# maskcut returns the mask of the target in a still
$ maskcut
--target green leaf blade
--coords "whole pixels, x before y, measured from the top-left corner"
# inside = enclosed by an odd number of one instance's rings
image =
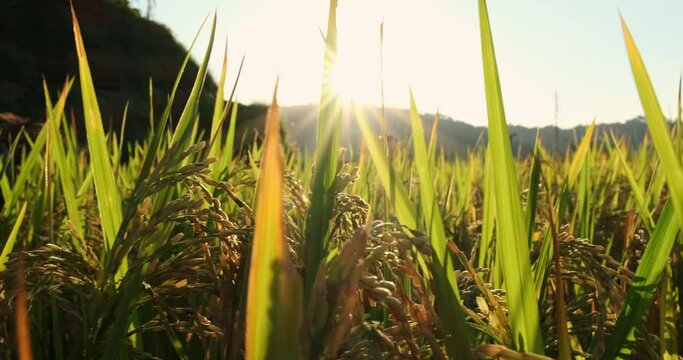
[[[107,246],[108,250],[112,247],[122,222],[122,214],[121,199],[115,179],[107,144],[100,112],[85,49],[76,15],[72,7],[73,30],[78,57],[80,81],[88,144],[93,172],[95,187],[98,201],[98,205]]]
[[[676,215],[672,201],[668,201],[663,209],[650,240],[647,245],[634,276],[633,281],[626,295],[625,303],[618,317],[615,326],[607,343],[604,359],[613,359],[630,354],[629,339],[635,330],[643,321],[652,304],[653,299],[656,292],[657,285],[666,266],[678,232],[680,228],[680,223]]]
[[[256,220],[249,273],[246,318],[246,359],[295,359],[301,357],[301,350],[298,346],[298,336],[302,318],[301,307],[302,303],[300,279],[291,261],[285,235],[284,192],[284,169],[281,151],[279,128],[279,108],[274,94],[272,105],[268,112],[265,138],[257,193]]]
[[[463,312],[459,306],[460,298],[452,260],[447,245],[447,240],[442,216],[430,171],[431,163],[424,137],[422,122],[411,90],[410,95],[410,113],[413,143],[415,156],[414,161],[417,168],[420,184],[420,200],[424,215],[422,217],[433,248],[435,252],[436,263],[432,270],[435,278],[435,286],[439,305],[438,310],[448,333],[446,337],[446,345],[448,352],[451,356],[463,359],[474,359],[473,353],[467,350],[470,346],[468,326]]]
[[[489,141],[492,153],[495,187],[495,197],[498,232],[501,236],[496,243],[500,248],[505,286],[510,310],[509,314],[513,339],[519,351],[543,353],[543,343],[540,328],[540,321],[532,279],[528,243],[519,194],[517,175],[506,122],[499,79],[487,9],[485,0],[479,0],[479,11],[485,86],[489,131]]]
[[[334,183],[337,172],[338,155],[341,133],[341,103],[338,96],[334,90],[332,82],[332,73],[336,65],[337,51],[337,23],[336,16],[337,0],[330,0],[329,4],[328,25],[325,41],[326,45],[322,75],[323,80],[321,93],[319,119],[317,125],[316,156],[315,171],[313,178],[311,205],[306,227],[306,233],[304,249],[304,256],[306,265],[305,288],[305,297],[308,302],[309,292],[314,282],[320,262],[324,259],[329,239],[330,221],[333,216],[334,201],[336,196]]]

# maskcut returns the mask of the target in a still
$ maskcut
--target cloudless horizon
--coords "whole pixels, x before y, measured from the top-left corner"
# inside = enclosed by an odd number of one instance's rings
[[[529,0],[507,1],[493,0],[488,3],[508,123],[527,126],[555,125],[557,93],[558,126],[565,128],[588,123],[595,117],[601,123],[625,121],[642,114],[624,45],[619,19],[621,11],[640,48],[666,117],[674,117],[676,109],[679,77],[683,69],[683,49],[677,36],[683,33],[683,2],[672,0],[643,1],[627,0],[548,2]],[[345,96],[358,103],[376,105],[380,104],[380,23],[384,20],[384,86],[386,107],[408,107],[408,89],[412,87],[420,112],[440,112],[455,119],[479,126],[487,124],[482,71],[477,5],[476,0],[338,0],[339,73],[338,86]],[[238,100],[247,103],[268,103],[271,96],[276,77],[280,76],[278,99],[282,105],[317,104],[320,93],[324,43],[320,32],[325,32],[329,2],[317,0],[234,0],[157,0],[152,19],[169,27],[177,40],[187,48],[205,18],[217,9],[218,23],[210,70],[215,79],[219,77],[226,38],[228,43],[229,89],[233,84],[241,58],[245,54],[245,64],[237,89]],[[202,59],[208,40],[210,18],[192,52],[194,60]],[[146,1],[138,0],[132,4],[145,12]]]

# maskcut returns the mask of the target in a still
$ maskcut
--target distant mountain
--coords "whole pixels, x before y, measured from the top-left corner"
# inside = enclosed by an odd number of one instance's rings
[[[570,129],[563,129],[552,126],[538,128],[513,125],[509,127],[512,148],[524,155],[532,150],[538,132],[545,147],[551,150],[556,149],[563,152],[570,146],[576,145],[576,139],[581,139],[586,131],[586,126],[580,126]],[[468,124],[440,114],[438,128],[438,145],[449,156],[466,154],[469,149],[474,149],[480,143],[487,141],[487,128]],[[286,141],[292,146],[310,150],[315,148],[316,123],[318,116],[318,107],[314,105],[282,107],[282,121]],[[619,137],[625,136],[633,147],[640,145],[647,132],[647,127],[643,117],[637,117],[622,123],[599,124],[596,128],[598,134],[611,130]],[[238,130],[247,139],[253,139],[256,133],[262,131],[265,118],[266,106],[262,105],[241,106],[238,118]],[[396,109],[386,109],[389,137],[394,139],[408,141],[412,133],[408,110]],[[362,136],[352,117],[345,117],[341,144],[345,147],[359,148]],[[379,135],[379,108],[366,108],[367,119]],[[434,114],[422,114],[422,119],[426,140],[429,140],[435,116]]]

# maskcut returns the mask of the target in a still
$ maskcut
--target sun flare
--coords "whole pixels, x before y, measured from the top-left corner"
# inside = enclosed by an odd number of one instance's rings
[[[378,104],[380,99],[381,75],[381,52],[380,25],[384,16],[391,7],[390,3],[386,1],[360,1],[355,0],[342,2],[338,8],[338,52],[331,69],[330,80],[331,86],[336,94],[344,103]]]
[[[369,72],[356,70],[344,57],[339,57],[332,66],[329,80],[333,93],[339,98],[344,105],[352,102],[357,103],[369,103],[370,99],[363,98],[363,87],[372,86],[371,84],[366,84],[364,80],[374,75]]]

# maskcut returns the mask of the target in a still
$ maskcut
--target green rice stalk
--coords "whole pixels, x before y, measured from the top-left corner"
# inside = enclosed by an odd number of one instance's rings
[[[555,205],[556,219],[563,219],[570,205],[571,199],[571,191],[579,177],[587,156],[595,127],[595,119],[589,127],[588,127],[585,134],[572,158],[563,186]],[[534,264],[533,273],[536,293],[542,303],[544,294],[544,290],[547,278],[547,271],[552,260],[553,252],[551,233],[547,231],[543,241],[538,259]]]
[[[86,52],[76,14],[72,7],[73,30],[78,57],[80,81],[88,144],[89,151],[93,168],[93,174],[100,216],[105,237],[106,251],[111,250],[122,222],[122,216],[121,199],[114,175],[113,168],[107,147],[101,116],[89,67]],[[125,261],[121,266],[121,273],[117,272],[119,278],[126,270]]]
[[[550,193],[550,185],[544,180],[546,186],[548,206],[548,216],[550,231],[553,242],[553,259],[555,287],[555,300],[554,302],[557,319],[557,325],[558,359],[563,360],[568,360],[572,359],[569,331],[568,330],[568,324],[564,281],[562,277],[562,267],[560,257],[560,244],[556,224],[553,213],[554,213],[552,196]]]
[[[329,236],[330,222],[332,218],[335,199],[335,180],[337,172],[339,146],[341,130],[341,104],[332,86],[331,77],[336,65],[337,49],[337,39],[336,16],[337,0],[330,0],[327,34],[325,40],[326,45],[322,76],[322,84],[319,119],[317,126],[316,156],[315,169],[313,177],[311,204],[306,227],[306,234],[304,247],[305,275],[304,294],[306,301],[309,301],[309,294],[315,279],[320,262],[324,259],[327,251]]]
[[[207,19],[205,19],[188,49],[187,54],[182,63],[176,78],[167,103],[161,116],[158,123],[154,124],[153,114],[153,110],[150,108],[150,134],[152,134],[151,141],[148,146],[148,150],[145,154],[143,163],[136,184],[137,189],[142,183],[148,177],[155,159],[159,156],[159,152],[163,139],[166,134],[167,124],[170,117],[171,110],[179,84],[187,64],[191,56],[191,51]],[[150,97],[151,95],[151,87],[150,89]]]
[[[224,110],[225,106],[223,98],[224,94],[224,88],[227,71],[228,60],[227,53],[227,41],[226,43],[220,77],[218,83],[218,87],[215,96],[215,102],[211,126],[210,135],[211,142],[209,146],[209,157],[217,157],[222,147],[221,145],[222,137],[218,135],[221,128],[221,124],[227,114]],[[211,166],[215,169],[216,162]]]
[[[198,111],[198,107],[203,87],[207,74],[208,64],[213,46],[217,17],[214,13],[214,15],[209,40],[205,54],[196,76],[191,92],[184,109],[179,119],[173,134],[170,145],[180,144],[179,148],[184,149],[186,145],[192,143],[191,138],[192,130],[196,121]]]
[[[434,117],[433,125],[432,126],[428,148],[428,154],[429,162],[430,166],[435,166],[436,150],[438,142],[438,135],[439,115],[438,110]]]
[[[679,153],[683,150],[682,145],[683,147],[683,122],[682,115],[683,111],[682,100],[683,96],[682,92],[683,88],[682,89],[683,81],[683,74],[679,76],[679,81],[677,103],[677,113],[676,122],[677,148]]]
[[[655,223],[650,212],[649,207],[642,190],[637,181],[626,158],[622,152],[614,134],[610,132],[612,140],[615,144],[614,151],[616,153],[621,165],[621,167],[631,187],[631,191],[636,200],[639,214],[649,234],[654,229]]]
[[[395,171],[386,155],[383,151],[377,136],[372,129],[369,124],[362,108],[354,106],[354,114],[362,134],[364,140],[367,146],[367,150],[374,165],[375,171],[383,187],[385,192],[391,198],[392,206],[401,224],[409,228],[413,229],[417,228],[417,216],[415,212],[415,208],[409,198],[406,190],[402,183],[391,180],[396,177],[393,173]]]
[[[542,354],[544,350],[540,326],[540,321],[532,278],[528,241],[520,201],[517,177],[505,116],[492,37],[485,0],[479,0],[479,11],[485,84],[489,131],[489,139],[495,174],[494,181],[496,189],[495,194],[498,232],[500,236],[496,242],[502,262],[504,281],[508,303],[512,335],[517,350]]]
[[[11,252],[17,240],[22,223],[25,216],[28,203],[24,202],[15,221],[11,231],[8,236],[6,241],[0,254],[0,273],[6,269],[6,263]]]
[[[537,201],[540,177],[541,160],[540,157],[540,134],[537,134],[531,165],[531,172],[529,180],[529,184],[527,194],[527,200],[525,213],[526,225],[529,246],[531,246],[533,237],[535,222]]]
[[[228,131],[226,138],[223,156],[225,158],[225,162],[226,166],[230,166],[232,163],[234,151],[235,130],[239,104],[236,100],[232,107],[229,126]]]
[[[467,359],[473,359],[474,355],[470,351],[469,332],[464,314],[458,305],[461,302],[451,256],[447,246],[447,240],[444,228],[443,219],[438,202],[438,198],[434,189],[433,180],[430,169],[431,168],[421,120],[411,90],[410,95],[410,108],[412,135],[414,150],[415,162],[420,182],[420,200],[423,211],[424,225],[430,238],[431,244],[435,252],[435,263],[433,269],[437,299],[439,305],[437,309],[447,330],[446,345],[448,353],[454,358]]]
[[[69,79],[66,83],[54,108],[50,106],[49,96],[46,83],[44,83],[44,87],[47,105],[47,126],[49,130],[51,140],[49,149],[51,156],[55,163],[59,177],[66,210],[67,210],[68,219],[72,224],[79,239],[73,239],[75,249],[80,252],[81,246],[78,240],[84,238],[84,221],[79,206],[73,175],[75,172],[72,162],[67,158],[63,145],[60,139],[62,139],[60,128],[61,121],[65,105],[66,99],[73,83],[73,79]]]
[[[18,203],[20,197],[27,193],[26,189],[29,182],[34,179],[36,169],[40,168],[43,164],[42,154],[46,143],[47,131],[47,127],[43,126],[36,137],[30,145],[30,150],[27,156],[21,160],[22,167],[15,179],[10,191],[8,192],[9,196],[5,197],[5,201],[2,212],[3,217],[8,217],[15,214],[17,210],[16,204]],[[37,197],[39,194],[29,194]]]
[[[676,295],[676,291],[673,285],[672,272],[671,266],[667,265],[661,281],[659,289],[660,305],[660,315],[659,319],[660,325],[660,352],[662,360],[675,360],[679,359],[677,338],[678,332],[676,326],[676,314],[677,310]]]
[[[484,268],[491,268],[492,264],[493,256],[492,246],[496,215],[495,202],[495,187],[493,173],[493,163],[491,157],[491,150],[490,145],[488,145],[485,154],[485,169],[483,183],[483,210],[482,227],[479,250],[478,263],[479,267]],[[494,286],[503,285],[493,281]]]

